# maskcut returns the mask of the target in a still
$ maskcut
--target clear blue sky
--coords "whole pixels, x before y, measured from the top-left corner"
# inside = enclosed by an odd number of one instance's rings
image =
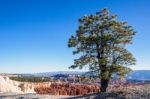
[[[150,35],[149,31],[150,27],[150,0],[1,0],[0,3],[0,72],[15,73],[41,72],[50,71],[55,71],[68,70],[68,66],[69,66],[73,63],[73,59],[77,57],[72,55],[72,49],[67,48],[67,42],[70,35],[74,34],[78,26],[78,18],[80,18],[84,15],[94,13],[100,10],[105,7],[109,8],[111,13],[118,14],[118,20],[124,21],[125,20],[129,22],[129,24],[133,26],[138,33],[134,38],[133,45],[128,47],[131,52],[133,53],[137,60],[137,65],[132,67],[134,69],[150,69]]]

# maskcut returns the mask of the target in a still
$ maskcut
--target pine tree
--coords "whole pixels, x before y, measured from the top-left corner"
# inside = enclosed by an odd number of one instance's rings
[[[105,8],[101,10],[101,11],[91,15],[85,16],[83,18],[79,19],[79,26],[75,36],[71,36],[69,39],[68,43],[68,47],[72,47],[76,49],[73,53],[74,54],[78,54],[80,55],[79,59],[75,59],[74,61],[74,65],[70,66],[69,68],[75,69],[76,68],[82,69],[84,66],[88,66],[90,71],[96,73],[100,79],[101,81],[101,92],[106,92],[107,90],[108,85],[109,81],[113,74],[117,75],[120,77],[126,76],[124,75],[128,73],[132,70],[128,67],[131,65],[134,65],[136,61],[132,54],[126,49],[126,45],[128,44],[132,44],[132,39],[136,32],[135,33],[134,29],[125,22],[118,21],[116,20],[117,16],[118,15],[110,15],[108,9]]]

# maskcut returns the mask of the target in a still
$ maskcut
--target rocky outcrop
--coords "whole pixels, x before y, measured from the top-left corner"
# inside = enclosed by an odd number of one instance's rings
[[[41,86],[43,87],[36,87],[35,89],[36,93],[41,94],[57,95],[69,95],[73,96],[78,95],[82,95],[92,93],[96,93],[100,91],[99,89],[99,85],[94,85],[78,84],[62,83],[52,83],[51,86],[48,87],[44,86],[46,87]]]
[[[51,86],[51,82],[43,82],[41,83],[32,83],[32,86],[35,88],[47,88]]]
[[[8,76],[0,76],[0,92],[9,92],[24,93],[35,93],[34,88],[32,84],[23,82],[19,82],[11,80],[10,80]]]

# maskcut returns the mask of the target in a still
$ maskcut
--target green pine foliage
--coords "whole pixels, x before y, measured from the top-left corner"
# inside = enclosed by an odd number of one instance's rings
[[[80,58],[74,60],[74,65],[70,66],[69,68],[75,69],[76,68],[82,69],[84,66],[88,66],[90,71],[97,73],[97,74],[101,80],[101,87],[105,86],[106,88],[102,89],[101,90],[105,92],[108,84],[104,85],[104,83],[108,83],[109,80],[113,74],[117,74],[120,77],[126,76],[124,75],[128,73],[132,70],[128,67],[131,65],[135,65],[136,61],[132,54],[126,49],[126,45],[128,44],[132,44],[132,39],[133,37],[136,33],[132,27],[133,26],[128,25],[127,22],[117,20],[117,15],[112,15],[110,14],[108,9],[104,8],[100,12],[96,12],[95,14],[88,15],[83,17],[79,19],[79,26],[77,32],[76,30],[76,35],[70,37],[69,42],[68,40],[68,45],[69,49],[71,47],[75,48],[75,51],[73,51],[73,55],[78,54],[82,57],[78,57]]]

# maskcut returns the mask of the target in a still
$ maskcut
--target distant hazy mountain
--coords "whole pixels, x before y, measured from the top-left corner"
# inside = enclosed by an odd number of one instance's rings
[[[71,75],[80,75],[85,74],[85,72],[75,71],[59,71],[55,72],[47,72],[39,73],[29,74],[25,74],[23,75],[30,76],[39,76],[42,77],[40,76],[44,77],[48,77],[61,74],[64,75],[70,74]],[[132,72],[127,75],[127,79],[140,80],[150,80],[150,70],[136,70]],[[88,75],[90,75],[89,73]]]
[[[136,70],[134,71],[129,74],[128,73],[127,79],[141,80],[150,80],[150,70]]]
[[[60,75],[69,75],[67,74],[74,75],[81,75],[85,73],[86,72],[74,71],[57,71],[55,72],[48,72],[38,73],[28,74],[24,74],[22,75],[29,76],[33,76],[44,77],[48,77],[58,75],[62,74]]]

